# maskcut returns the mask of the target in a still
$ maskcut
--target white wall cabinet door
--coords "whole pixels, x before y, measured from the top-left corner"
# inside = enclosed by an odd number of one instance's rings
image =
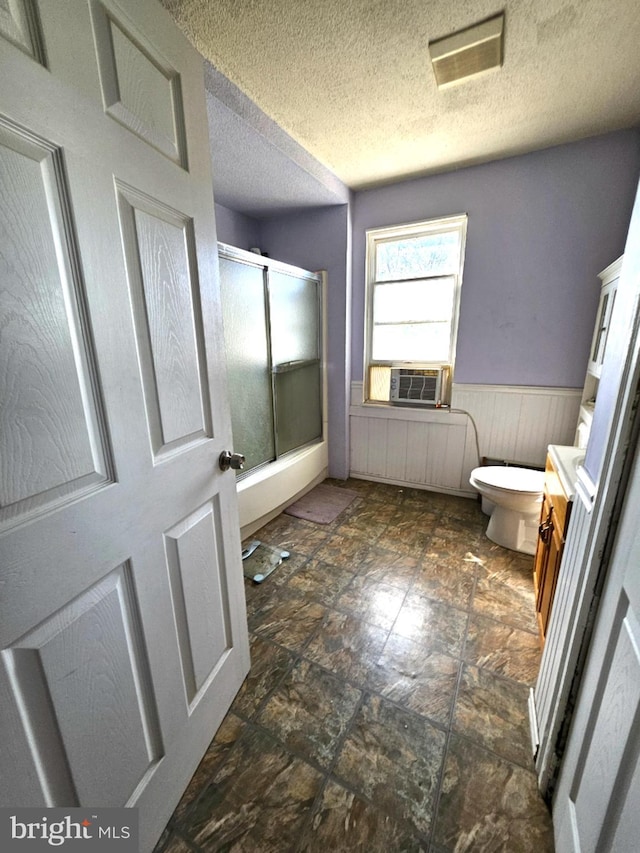
[[[230,422],[224,372],[216,242],[201,61],[155,0],[61,0],[37,5],[17,0],[0,12],[0,195],[0,442],[0,803],[9,806],[130,806],[140,808],[141,851],[150,851],[249,668],[234,475],[217,468],[219,452],[230,447]]]

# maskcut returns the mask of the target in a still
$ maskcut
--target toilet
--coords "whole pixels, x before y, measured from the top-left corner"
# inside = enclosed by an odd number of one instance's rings
[[[523,553],[533,555],[536,551],[539,521],[544,485],[544,472],[512,466],[484,466],[472,470],[469,483],[478,490],[482,498],[482,511],[491,517],[486,532],[487,537],[498,545]]]

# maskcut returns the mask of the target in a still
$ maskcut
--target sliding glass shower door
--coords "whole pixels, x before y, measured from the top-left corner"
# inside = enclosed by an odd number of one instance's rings
[[[281,455],[320,437],[322,433],[320,365],[320,337],[319,286],[315,278],[307,278],[270,270],[268,276],[269,311],[271,328],[271,344],[277,454]]]
[[[220,256],[220,268],[226,360],[234,448],[245,455],[245,471],[275,459],[275,445],[273,425],[273,405],[271,389],[271,375],[267,319],[264,308],[265,290],[263,269]]]
[[[289,452],[322,438],[321,325],[321,280],[319,276],[261,257],[220,245],[221,290],[234,448],[246,456],[244,474],[274,460]]]

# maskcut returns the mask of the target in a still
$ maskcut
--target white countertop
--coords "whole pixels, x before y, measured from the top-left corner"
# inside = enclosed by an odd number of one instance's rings
[[[563,490],[564,490],[568,500],[573,500],[575,493],[575,485],[578,467],[583,463],[585,456],[585,450],[574,446],[548,445],[548,451],[554,466],[558,473]]]

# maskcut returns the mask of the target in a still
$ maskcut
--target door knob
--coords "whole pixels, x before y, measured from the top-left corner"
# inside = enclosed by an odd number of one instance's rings
[[[244,466],[245,456],[239,453],[235,453],[225,449],[219,456],[219,466],[222,471],[226,471],[230,468],[237,470],[242,470]]]

